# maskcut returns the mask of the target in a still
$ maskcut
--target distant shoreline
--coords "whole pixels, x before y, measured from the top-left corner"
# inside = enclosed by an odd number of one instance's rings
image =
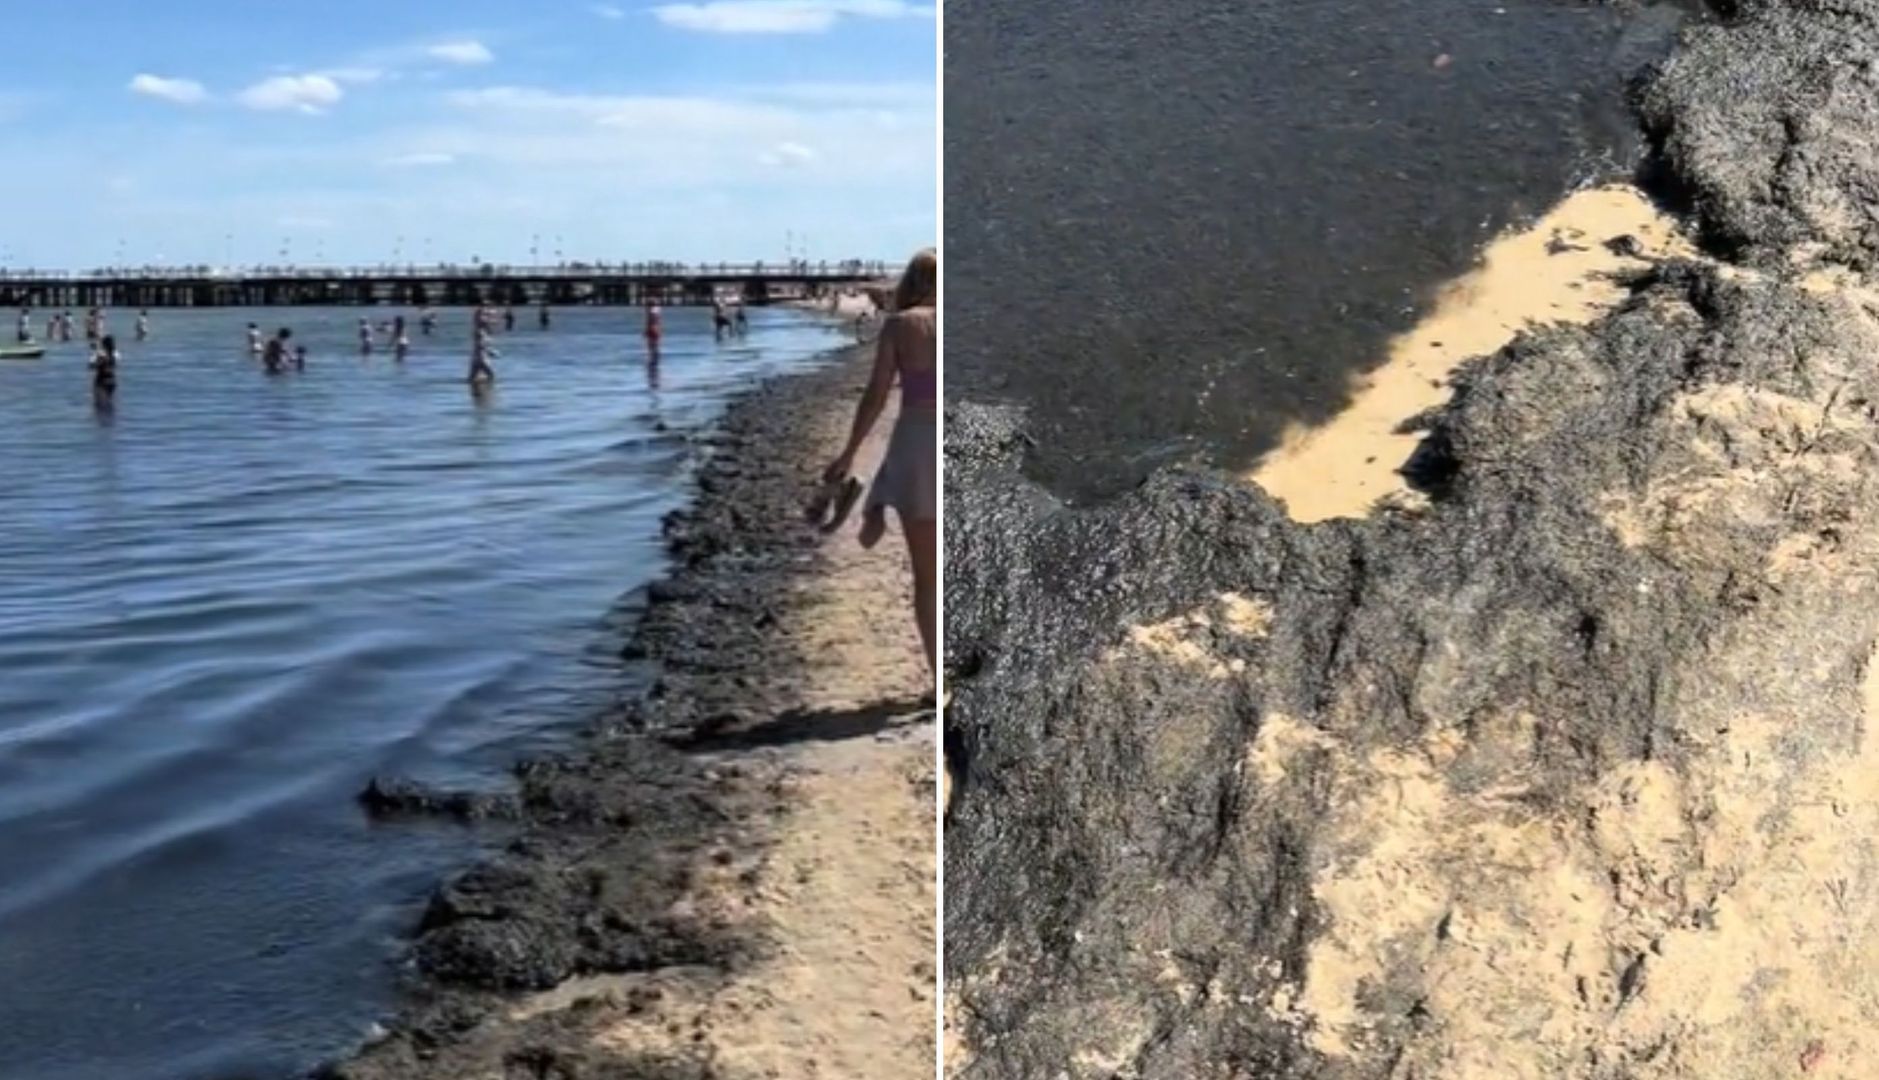
[[[734,295],[753,307],[814,296],[830,289],[859,288],[879,281],[884,265],[852,260],[846,263],[742,264],[602,264],[525,268],[471,265],[306,268],[287,266],[231,270],[206,267],[152,268],[103,271],[32,271],[0,273],[0,308],[186,308],[314,306],[368,307],[469,306],[478,304],[575,306],[706,305],[721,295]]]

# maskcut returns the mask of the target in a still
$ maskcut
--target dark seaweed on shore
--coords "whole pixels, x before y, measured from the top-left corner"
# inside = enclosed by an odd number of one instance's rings
[[[1663,264],[1597,325],[1535,330],[1462,371],[1452,402],[1419,420],[1441,465],[1425,506],[1303,527],[1261,492],[1208,470],[1164,469],[1131,493],[1092,508],[1068,508],[1022,475],[1025,418],[1015,411],[953,401],[945,421],[947,742],[957,774],[946,847],[945,961],[954,1022],[966,1035],[961,1080],[1285,1080],[1530,1075],[1593,1079],[1804,1074],[1826,1059],[1861,1075],[1860,960],[1835,951],[1874,934],[1879,863],[1854,826],[1871,802],[1832,804],[1848,825],[1813,828],[1809,799],[1843,789],[1867,760],[1864,708],[1879,611],[1879,334],[1855,301],[1802,288],[1788,268],[1797,257],[1871,268],[1879,254],[1879,6],[1874,0],[1739,0],[1720,24],[1697,26],[1638,92],[1640,116],[1712,252],[1751,270]],[[1726,1020],[1704,1028],[1674,1018],[1709,988],[1686,981],[1699,950],[1755,956],[1740,994],[1720,993]],[[1605,822],[1654,829],[1652,792],[1666,792],[1659,846],[1622,852]],[[1800,850],[1822,853],[1819,883],[1782,891]],[[1330,985],[1349,985],[1348,1014],[1296,1007]],[[1549,892],[1534,883],[1583,867],[1586,887]],[[1769,958],[1744,941],[1763,931],[1785,946]]]
[[[703,865],[725,865],[762,850],[789,797],[776,773],[688,752],[703,733],[732,726],[759,727],[778,713],[776,682],[760,673],[790,670],[793,646],[763,634],[815,544],[798,502],[814,477],[814,426],[804,418],[847,405],[861,375],[858,352],[849,349],[810,371],[769,380],[741,396],[700,440],[697,500],[665,522],[672,572],[645,590],[642,614],[622,652],[652,679],[646,692],[597,724],[593,736],[573,752],[518,762],[510,791],[448,791],[397,777],[374,778],[358,799],[376,819],[443,818],[497,830],[505,839],[495,854],[437,888],[413,933],[409,1006],[369,1048],[318,1073],[324,1080],[385,1080],[446,1075],[446,1061],[498,1059],[506,1075],[579,1080],[687,1080],[724,1075],[701,1058],[648,1055],[641,1060],[599,1054],[589,1046],[596,1025],[653,1007],[652,1000],[601,998],[528,1022],[523,1038],[483,1052],[474,1046],[484,1022],[526,992],[548,990],[576,976],[686,968],[728,973],[760,955],[765,945],[688,903]]]

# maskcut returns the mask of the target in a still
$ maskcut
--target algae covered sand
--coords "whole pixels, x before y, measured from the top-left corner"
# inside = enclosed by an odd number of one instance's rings
[[[1690,199],[1704,258],[1662,260],[1632,277],[1613,311],[1586,324],[1537,328],[1458,368],[1417,443],[1417,500],[1357,518],[1303,525],[1259,487],[1213,471],[1165,469],[1132,493],[1094,508],[1071,509],[1023,476],[1027,418],[1016,410],[960,404],[948,416],[948,738],[956,772],[947,838],[947,1017],[958,1077],[1602,1079],[1868,1075],[1879,1018],[1879,863],[1868,840],[1879,823],[1873,735],[1879,544],[1879,331],[1857,273],[1874,256],[1871,158],[1879,4],[1740,4],[1728,23],[1694,31],[1638,98],[1668,175]],[[1262,611],[1253,633],[1226,617],[1228,596]]]

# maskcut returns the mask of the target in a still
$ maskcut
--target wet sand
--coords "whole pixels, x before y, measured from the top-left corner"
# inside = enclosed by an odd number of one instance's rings
[[[1404,422],[1447,399],[1450,377],[1466,360],[1496,352],[1529,327],[1562,323],[1587,323],[1614,307],[1626,293],[1617,276],[1655,259],[1694,253],[1674,222],[1633,187],[1609,186],[1577,192],[1531,225],[1505,233],[1487,246],[1476,269],[1440,290],[1431,312],[1416,327],[1390,341],[1386,362],[1352,382],[1349,406],[1323,425],[1291,427],[1278,446],[1245,475],[1284,503],[1291,518],[1304,522],[1363,515],[1381,499],[1409,492],[1398,472],[1421,440],[1421,432],[1404,429]],[[1624,237],[1634,238],[1635,246],[1609,243]]]
[[[477,801],[388,783],[380,812],[435,811],[521,820],[520,836],[496,860],[441,890],[414,947],[424,979],[393,1033],[332,1074],[350,1080],[461,1076],[853,1078],[926,1075],[934,1056],[935,859],[932,712],[921,700],[929,685],[910,613],[910,583],[897,531],[868,552],[846,531],[826,538],[804,524],[800,508],[820,467],[838,450],[868,371],[868,352],[854,348],[826,369],[769,382],[731,410],[699,475],[700,501],[667,522],[676,572],[649,590],[647,611],[625,652],[658,672],[654,687],[569,764],[523,767],[517,796]],[[861,460],[864,477],[883,449],[893,420],[891,409]]]

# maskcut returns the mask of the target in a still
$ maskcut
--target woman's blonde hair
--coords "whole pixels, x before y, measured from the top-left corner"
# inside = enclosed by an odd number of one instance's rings
[[[938,264],[936,250],[929,248],[919,251],[909,262],[895,291],[894,305],[896,312],[922,306],[936,306],[938,282]]]

